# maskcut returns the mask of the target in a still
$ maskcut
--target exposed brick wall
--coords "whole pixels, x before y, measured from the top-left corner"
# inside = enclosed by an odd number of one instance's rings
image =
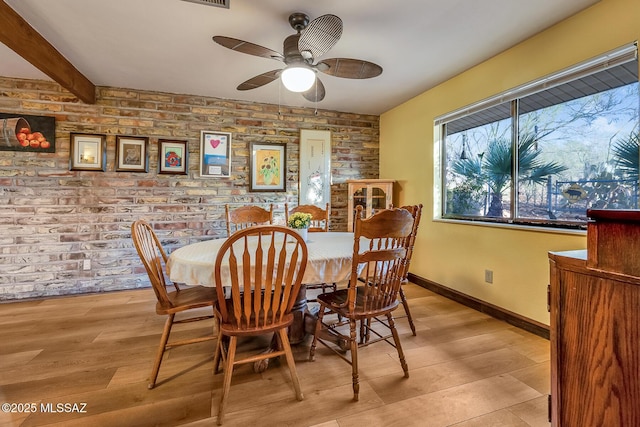
[[[282,107],[206,97],[99,87],[96,105],[86,105],[55,83],[42,81],[0,78],[0,113],[56,116],[56,153],[45,153],[0,151],[0,301],[42,296],[105,291],[150,286],[131,241],[130,228],[131,222],[141,217],[152,222],[167,250],[200,240],[225,235],[224,204],[276,204],[276,218],[283,221],[284,202],[297,203],[299,136],[300,129],[330,130],[332,134],[332,230],[346,230],[346,179],[378,177],[379,153],[379,117],[313,109]],[[250,141],[287,143],[287,193],[248,192],[248,157]],[[199,139],[201,130],[232,132],[232,170],[230,178],[199,178]],[[107,172],[69,171],[70,132],[107,134]],[[149,136],[149,173],[115,172],[115,135]],[[171,138],[188,141],[189,160],[188,175],[157,175],[158,138]],[[92,262],[89,270],[82,270],[83,260]]]

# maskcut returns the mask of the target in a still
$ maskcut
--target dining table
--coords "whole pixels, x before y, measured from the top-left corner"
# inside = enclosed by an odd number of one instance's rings
[[[354,243],[354,234],[350,232],[316,232],[308,234],[306,242],[308,253],[307,263],[300,290],[296,298],[293,308],[294,320],[289,329],[289,337],[292,344],[302,343],[306,335],[314,332],[316,316],[307,304],[306,291],[306,284],[327,283],[337,283],[345,281],[350,278]],[[215,286],[214,272],[215,260],[218,252],[227,238],[221,238],[202,241],[181,247],[173,251],[169,256],[166,267],[169,278],[172,282],[206,286]]]

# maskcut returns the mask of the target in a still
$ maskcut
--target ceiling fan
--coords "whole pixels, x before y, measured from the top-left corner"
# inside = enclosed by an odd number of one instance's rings
[[[354,79],[363,79],[375,77],[382,73],[382,67],[374,63],[363,60],[347,58],[331,58],[318,61],[318,58],[330,50],[341,37],[343,25],[340,18],[331,14],[323,15],[311,21],[305,13],[296,12],[289,16],[289,23],[296,33],[287,37],[283,42],[283,54],[246,41],[224,36],[214,36],[213,41],[229,49],[251,55],[273,59],[284,62],[287,67],[269,71],[253,77],[240,84],[236,90],[248,90],[260,87],[280,78],[287,89],[302,93],[303,97],[312,102],[321,101],[325,96],[325,87],[316,75],[318,71],[331,76]]]

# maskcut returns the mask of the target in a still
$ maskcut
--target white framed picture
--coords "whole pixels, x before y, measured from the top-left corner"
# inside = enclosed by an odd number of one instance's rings
[[[231,134],[226,132],[201,131],[200,158],[200,175],[203,177],[230,177],[231,167]]]
[[[309,204],[319,206],[324,206],[331,201],[331,132],[328,130],[313,130],[301,129],[300,134],[299,197],[299,204]]]

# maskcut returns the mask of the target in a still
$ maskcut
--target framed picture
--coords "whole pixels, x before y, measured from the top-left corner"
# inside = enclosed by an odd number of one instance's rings
[[[250,153],[250,191],[261,191],[282,192],[286,191],[286,145],[275,143],[261,143],[251,142]]]
[[[201,131],[200,162],[200,175],[203,177],[230,177],[231,165],[231,134],[224,132]]]
[[[168,140],[160,139],[158,142],[158,174],[177,174],[186,175],[187,173],[188,158],[187,141],[182,141]]]
[[[148,172],[148,137],[118,136],[116,138],[116,171],[141,172]]]
[[[10,151],[45,152],[55,153],[55,117],[12,114],[0,113],[0,151]]]
[[[106,136],[98,134],[70,133],[70,170],[87,171],[106,171]]]
[[[309,204],[319,206],[326,206],[326,203],[331,203],[331,132],[328,130],[309,130],[301,129],[300,134],[299,186],[299,204]]]

